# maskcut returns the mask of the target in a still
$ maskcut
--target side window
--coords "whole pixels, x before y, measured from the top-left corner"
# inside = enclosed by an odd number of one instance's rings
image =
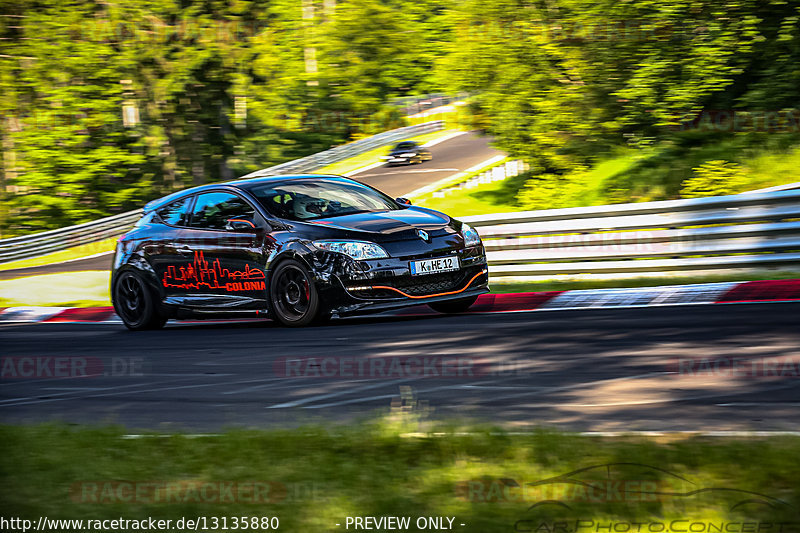
[[[185,226],[187,223],[187,212],[186,212],[191,196],[179,200],[171,203],[157,211],[159,218],[168,225]]]
[[[252,206],[235,194],[224,192],[212,192],[198,195],[192,212],[190,226],[204,229],[225,230],[228,219],[238,218],[250,221],[254,220],[255,212]]]

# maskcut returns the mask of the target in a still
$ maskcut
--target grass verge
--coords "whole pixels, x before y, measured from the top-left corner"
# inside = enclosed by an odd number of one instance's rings
[[[0,307],[25,306],[49,306],[80,307],[103,306],[111,305],[109,293],[110,271],[82,271],[63,273],[39,275],[0,281]]]
[[[673,199],[678,198],[682,181],[690,177],[694,168],[706,161],[715,159],[728,160],[741,165],[745,170],[744,179],[732,193],[742,192],[800,181],[800,147],[779,145],[763,147],[752,146],[732,141],[724,141],[691,149],[675,146],[668,143],[641,149],[621,148],[614,154],[599,161],[586,172],[565,177],[563,183],[553,192],[539,198],[537,205],[527,206],[516,198],[533,176],[529,173],[497,182],[479,185],[473,188],[448,191],[445,196],[437,198],[430,194],[414,199],[417,204],[444,211],[453,216],[464,216],[537,209],[575,207]]]
[[[454,217],[458,217],[491,213],[519,211],[515,198],[517,192],[529,175],[524,174],[501,181],[479,185],[473,188],[455,189],[447,192],[445,196],[436,197],[433,192],[412,197],[414,204],[444,212]],[[482,169],[465,175],[457,181],[464,182],[488,169]]]
[[[113,251],[116,245],[117,237],[114,237],[100,241],[81,245],[45,255],[22,260],[4,263],[0,263],[0,271],[48,265],[61,262],[84,258],[100,253]]]
[[[688,522],[680,524],[699,523],[739,524],[726,531],[743,531],[741,522],[760,522],[773,528],[755,531],[780,531],[775,524],[797,520],[800,498],[799,438],[784,436],[746,439],[697,437],[654,440],[641,437],[603,438],[545,431],[522,435],[482,427],[440,428],[438,436],[406,435],[416,424],[406,415],[406,420],[390,417],[343,427],[305,427],[288,430],[231,430],[217,436],[194,438],[178,435],[125,439],[123,427],[90,428],[61,425],[0,426],[4,452],[0,457],[0,498],[3,515],[35,520],[39,517],[81,519],[165,519],[227,517],[229,529],[234,517],[278,517],[281,531],[344,531],[347,516],[409,516],[413,525],[418,517],[454,517],[453,529],[465,532],[542,531],[596,531],[595,526],[576,529],[577,521],[607,524]],[[570,473],[574,475],[537,486],[533,483]],[[558,522],[571,523],[570,529],[552,529]],[[544,500],[559,501],[565,505],[536,505]],[[781,532],[798,531],[785,525]],[[707,526],[701,531],[718,531]]]

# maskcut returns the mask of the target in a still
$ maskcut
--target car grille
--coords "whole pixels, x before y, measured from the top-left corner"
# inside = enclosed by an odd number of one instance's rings
[[[478,272],[473,270],[469,272],[463,271],[419,276],[406,276],[395,278],[376,280],[371,284],[372,288],[365,290],[350,290],[351,294],[358,297],[372,299],[392,299],[405,298],[402,294],[390,289],[379,287],[392,287],[410,296],[426,296],[463,289],[468,280],[472,278]]]
[[[464,282],[464,276],[463,271],[447,273],[432,274],[415,277],[405,277],[393,280],[393,282],[385,285],[392,286],[408,294],[416,296],[445,292],[458,289],[462,287]]]

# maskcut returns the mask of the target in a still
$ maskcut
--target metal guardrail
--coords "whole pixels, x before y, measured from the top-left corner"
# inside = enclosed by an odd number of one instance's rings
[[[748,193],[721,197],[482,215],[461,218],[477,229],[484,240],[491,278],[496,281],[541,281],[567,276],[592,278],[667,275],[693,275],[743,271],[800,270],[800,190]]]
[[[81,245],[96,242],[125,233],[141,216],[142,211],[138,209],[94,221],[26,236],[22,236],[0,240],[0,263],[8,262],[35,257]],[[326,166],[367,152],[376,148],[411,137],[444,129],[444,123],[441,119],[417,125],[405,127],[385,132],[303,158],[253,172],[239,179],[273,175],[313,172]]]
[[[139,209],[86,223],[27,236],[22,236],[0,240],[0,263],[14,261],[39,256],[85,244],[89,244],[120,235],[124,233],[141,217],[142,211]]]

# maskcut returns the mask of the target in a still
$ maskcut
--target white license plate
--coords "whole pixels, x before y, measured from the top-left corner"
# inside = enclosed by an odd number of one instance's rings
[[[438,273],[458,270],[460,267],[458,256],[449,256],[451,257],[446,257],[415,261],[409,263],[410,270],[412,275],[418,275]]]

